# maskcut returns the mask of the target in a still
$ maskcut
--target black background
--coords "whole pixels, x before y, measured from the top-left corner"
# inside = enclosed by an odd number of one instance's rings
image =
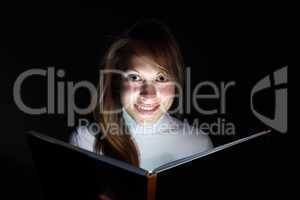
[[[73,128],[66,125],[67,115],[48,115],[32,116],[22,113],[15,104],[13,98],[13,84],[20,73],[28,69],[37,68],[46,69],[51,66],[66,70],[66,75],[63,81],[75,81],[87,80],[97,85],[99,64],[105,50],[111,42],[112,38],[141,19],[150,18],[159,19],[167,24],[177,39],[183,53],[186,66],[192,67],[192,83],[206,80],[218,82],[223,81],[227,82],[232,80],[236,82],[236,86],[228,92],[227,103],[227,113],[223,117],[235,123],[237,127],[237,135],[232,137],[212,137],[216,145],[268,128],[252,115],[250,108],[250,92],[255,83],[270,73],[287,65],[291,68],[292,49],[295,44],[292,38],[295,28],[295,16],[292,10],[285,6],[239,5],[239,9],[234,9],[234,5],[227,5],[231,10],[221,6],[218,10],[215,6],[171,4],[165,5],[148,2],[140,2],[133,5],[120,5],[108,6],[101,3],[94,3],[90,5],[75,3],[65,5],[52,3],[31,6],[24,4],[3,6],[1,17],[2,25],[1,56],[1,87],[3,92],[1,97],[2,117],[1,123],[2,128],[0,141],[1,147],[1,179],[6,186],[3,190],[7,195],[7,199],[16,199],[20,198],[41,199],[36,176],[25,139],[24,131],[33,129],[66,140]],[[45,80],[29,80],[24,87],[23,94],[24,101],[29,105],[38,107],[46,104]],[[258,107],[268,115],[272,116],[273,98],[271,93],[258,100]],[[288,153],[290,131],[285,135],[275,132],[278,136],[278,146]],[[80,107],[85,105],[90,101],[86,91],[80,91],[76,96],[76,102]],[[202,116],[194,112],[188,119],[199,118],[203,120],[214,120],[217,116]],[[211,105],[215,106],[215,101]]]

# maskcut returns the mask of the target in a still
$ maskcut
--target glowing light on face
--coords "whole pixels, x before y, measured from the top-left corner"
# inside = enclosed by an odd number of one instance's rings
[[[121,102],[124,108],[135,121],[139,123],[153,123],[157,121],[162,115],[170,109],[174,100],[175,92],[175,85],[172,79],[166,70],[150,59],[143,56],[140,57],[134,56],[131,61],[131,66],[125,73],[125,77],[122,83],[122,87]]]

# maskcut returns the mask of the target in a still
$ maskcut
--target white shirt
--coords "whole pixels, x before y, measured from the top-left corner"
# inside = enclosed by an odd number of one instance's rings
[[[139,125],[123,108],[123,115],[125,122],[129,129],[133,140],[138,148],[140,163],[140,167],[146,170],[152,171],[156,168],[164,164],[201,152],[211,149],[213,146],[211,140],[204,132],[181,121],[171,116],[167,113],[162,116],[158,121],[151,125]],[[81,148],[94,152],[93,148],[95,141],[95,137],[86,125],[78,128],[72,135],[70,139],[70,143]]]

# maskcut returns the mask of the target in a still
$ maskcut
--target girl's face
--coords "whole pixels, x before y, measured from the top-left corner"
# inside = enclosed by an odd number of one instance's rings
[[[131,66],[125,73],[125,78],[122,82],[122,86],[121,101],[122,105],[132,118],[138,123],[153,123],[157,121],[163,114],[169,110],[173,102],[175,93],[175,85],[172,79],[164,69],[150,59],[143,56],[140,57],[134,56],[131,61]]]

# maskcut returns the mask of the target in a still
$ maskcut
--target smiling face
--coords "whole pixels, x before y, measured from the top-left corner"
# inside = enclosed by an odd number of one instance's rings
[[[157,121],[163,114],[169,110],[172,105],[174,99],[175,91],[175,85],[171,77],[166,70],[150,59],[146,57],[142,56],[139,57],[135,56],[131,60],[131,67],[125,71],[125,77],[122,82],[121,103],[122,105],[132,118],[138,123],[153,123]]]

